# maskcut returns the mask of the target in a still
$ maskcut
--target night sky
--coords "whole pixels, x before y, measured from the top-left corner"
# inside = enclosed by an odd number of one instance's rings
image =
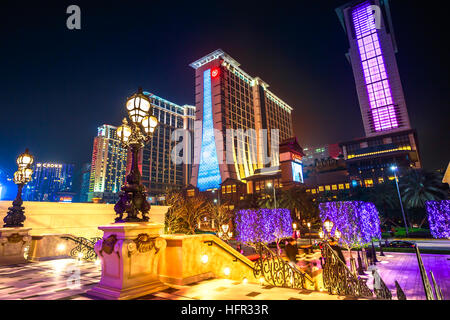
[[[345,57],[348,47],[347,38],[333,9],[347,1],[278,1],[271,3],[244,1],[175,2],[171,1],[58,1],[57,5],[42,1],[32,1],[28,4],[2,0],[0,7],[0,168],[11,173],[16,170],[15,159],[27,146],[39,161],[81,164],[91,161],[92,145],[98,126],[105,124],[119,125],[125,113],[124,102],[139,87],[178,104],[194,104],[194,70],[187,65],[220,47],[239,62],[244,70],[252,76],[259,76],[270,85],[273,92],[293,107],[295,133],[302,145],[316,145],[334,143],[365,136],[351,68]],[[391,0],[392,14],[399,50],[397,57],[412,125],[418,130],[423,165],[429,170],[446,167],[450,158],[449,101],[448,12],[428,2]],[[81,7],[81,30],[67,30],[66,25],[66,7],[74,3]]]

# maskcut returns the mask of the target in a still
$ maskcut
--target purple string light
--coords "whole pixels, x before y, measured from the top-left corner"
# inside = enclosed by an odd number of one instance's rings
[[[321,219],[323,223],[327,218],[332,221],[334,225],[331,234],[334,234],[336,230],[340,231],[342,235],[341,239],[350,247],[359,247],[364,246],[371,242],[372,240],[381,238],[380,222],[378,212],[374,204],[357,201],[353,201],[351,202],[335,202],[321,203],[319,206]]]
[[[237,212],[235,217],[236,229],[236,240],[243,243],[255,243],[259,242],[268,243],[274,242],[278,239],[286,238],[291,236],[293,232],[292,221],[290,210],[286,209],[261,209],[257,210],[241,210]]]
[[[450,200],[446,200],[442,201],[432,201],[426,202],[426,206],[430,228],[432,234],[435,239],[445,239],[450,238]]]

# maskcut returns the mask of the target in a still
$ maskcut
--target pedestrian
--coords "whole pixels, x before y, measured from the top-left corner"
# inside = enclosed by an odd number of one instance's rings
[[[339,246],[337,241],[333,238],[331,238],[331,240],[330,244],[331,248],[335,251],[338,256],[342,261],[342,262],[346,263],[345,257],[344,256],[342,252],[342,248]]]
[[[291,266],[295,266],[297,262],[297,258],[298,250],[297,242],[295,239],[291,238],[288,238],[285,245],[285,252]]]

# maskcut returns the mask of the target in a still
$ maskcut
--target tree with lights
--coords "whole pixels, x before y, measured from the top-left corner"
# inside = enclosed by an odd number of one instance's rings
[[[450,239],[450,200],[445,200],[443,201],[430,201],[426,203],[427,210],[429,223],[432,235],[436,239]]]
[[[258,209],[256,210],[241,210],[237,212],[235,216],[236,234],[236,239],[240,242],[244,243],[250,246],[255,247],[257,243],[267,243],[277,242],[278,253],[280,251],[279,244],[281,239],[290,237],[293,232],[291,215],[289,209]]]
[[[333,202],[323,203],[319,205],[321,219],[324,222],[328,220],[333,224],[332,229],[326,231],[331,235],[339,234],[339,241],[349,252],[352,269],[353,272],[356,272],[356,265],[352,253],[352,249],[366,246],[374,240],[380,239],[381,237],[379,214],[374,204],[356,201],[350,202]]]

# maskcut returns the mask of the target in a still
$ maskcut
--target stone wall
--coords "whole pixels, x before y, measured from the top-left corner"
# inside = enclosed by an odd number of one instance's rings
[[[98,230],[98,226],[105,225],[113,223],[116,216],[114,210],[114,204],[76,203],[37,202],[24,202],[26,220],[24,226],[28,228],[32,228],[31,233],[32,236],[38,236],[56,234],[70,234],[79,237],[91,238],[94,237],[102,237],[102,232]],[[164,206],[152,206],[149,214],[151,222],[164,223],[164,216],[167,211],[168,207]],[[3,219],[9,209],[12,205],[11,201],[0,201],[0,222],[3,226]]]
[[[161,257],[159,267],[159,273],[161,281],[173,284],[184,285],[210,278],[223,278],[241,282],[245,279],[249,282],[257,284],[259,279],[255,278],[253,274],[253,262],[235,250],[217,237],[212,235],[164,235],[162,236],[167,242],[167,246]]]

